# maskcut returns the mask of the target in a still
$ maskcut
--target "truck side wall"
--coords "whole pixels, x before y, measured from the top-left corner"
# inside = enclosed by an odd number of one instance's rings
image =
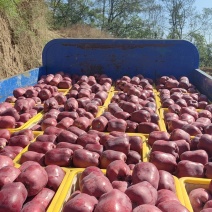
[[[36,68],[15,76],[1,80],[0,83],[0,102],[4,101],[7,97],[13,95],[13,90],[20,87],[24,87],[34,85],[36,84],[41,75],[45,74],[46,72],[44,67],[39,67],[41,68]]]

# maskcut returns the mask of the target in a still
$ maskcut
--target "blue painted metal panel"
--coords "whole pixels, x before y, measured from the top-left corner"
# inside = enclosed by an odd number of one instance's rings
[[[195,46],[189,42],[184,40],[140,40],[118,39],[56,39],[49,42],[44,48],[42,57],[44,66],[46,67],[47,73],[55,73],[59,71],[62,71],[70,73],[85,74],[87,75],[97,73],[105,73],[112,78],[116,79],[124,75],[133,76],[139,74],[143,74],[145,77],[156,78],[163,75],[172,75],[179,77],[183,75],[190,76],[195,69],[199,67],[199,55]]]
[[[8,96],[12,95],[14,89],[20,87],[24,87],[36,84],[41,75],[45,74],[45,69],[42,67],[38,68],[36,68],[15,76],[1,80],[0,81],[0,102],[4,101]]]
[[[197,89],[202,93],[206,95],[207,95],[207,96],[212,102],[212,77],[199,69],[196,69],[193,73],[191,77],[190,76],[191,81],[195,86],[196,84]]]

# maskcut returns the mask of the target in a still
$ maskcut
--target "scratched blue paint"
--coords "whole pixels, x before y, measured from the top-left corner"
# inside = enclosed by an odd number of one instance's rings
[[[126,75],[133,76],[138,74],[142,74],[146,77],[149,77],[153,79],[165,74],[178,76],[184,75],[189,76],[193,71],[199,67],[199,55],[195,46],[190,42],[183,40],[140,40],[118,39],[56,39],[51,41],[45,46],[42,57],[43,59],[43,66],[45,66],[48,73],[54,73],[61,71],[82,75],[83,74],[105,73],[114,79],[120,78],[121,76]]]
[[[41,67],[40,68],[36,68],[23,73],[6,79],[0,80],[0,102],[4,101],[7,97],[12,95],[14,89],[20,87],[24,87],[34,85],[36,84],[41,75],[45,74],[45,69]]]

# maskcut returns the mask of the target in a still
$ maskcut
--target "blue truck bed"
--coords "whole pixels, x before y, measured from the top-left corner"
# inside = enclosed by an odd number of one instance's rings
[[[198,69],[199,67],[199,54],[195,46],[190,42],[183,40],[143,40],[121,39],[56,39],[47,43],[43,50],[42,57],[42,67],[36,68],[23,73],[0,81],[0,102],[4,101],[6,97],[12,95],[13,90],[19,87],[23,87],[36,84],[41,75],[53,73],[60,71],[72,74],[87,75],[98,73],[106,73],[110,78],[117,79],[124,75],[133,76],[139,74],[143,75],[154,80],[163,75],[173,75],[178,78],[181,76],[187,76],[190,80],[198,89],[202,93],[207,95],[210,100],[212,99],[212,77]]]

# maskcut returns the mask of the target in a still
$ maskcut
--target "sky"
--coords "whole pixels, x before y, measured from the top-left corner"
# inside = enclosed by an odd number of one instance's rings
[[[198,11],[202,11],[203,8],[212,8],[212,0],[195,0],[195,4],[194,4],[198,10]]]

